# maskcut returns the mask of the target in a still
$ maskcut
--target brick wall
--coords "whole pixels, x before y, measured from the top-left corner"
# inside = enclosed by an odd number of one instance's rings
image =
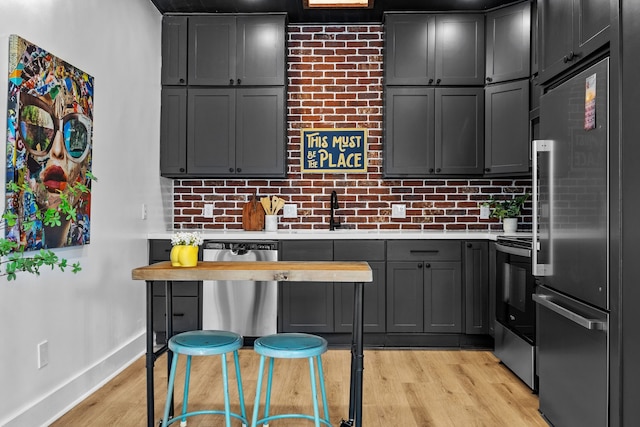
[[[290,25],[288,29],[288,106],[287,179],[187,179],[174,181],[174,228],[242,229],[242,205],[255,190],[259,196],[277,195],[298,206],[298,217],[294,219],[280,219],[279,228],[327,229],[329,220],[329,198],[333,189],[338,193],[340,208],[335,212],[342,223],[357,229],[468,230],[500,229],[501,225],[495,220],[480,220],[478,203],[500,193],[519,194],[530,190],[531,180],[492,179],[428,179],[384,180],[382,176],[383,64],[383,28],[380,24],[333,25]],[[368,128],[368,172],[364,174],[304,174],[300,172],[300,128]],[[390,219],[391,203],[405,203],[408,216],[404,219]],[[214,204],[214,218],[204,218],[204,204]],[[527,205],[521,225],[530,223],[530,210]]]

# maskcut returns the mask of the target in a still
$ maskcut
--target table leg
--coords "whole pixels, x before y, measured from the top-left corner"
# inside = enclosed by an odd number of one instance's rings
[[[166,319],[165,317],[166,325],[166,346],[170,338],[174,335],[173,326],[173,281],[165,281],[165,291]],[[169,378],[173,356],[173,352],[169,349],[167,352],[167,378]],[[173,419],[174,411],[174,395],[172,394],[169,412],[169,417]]]
[[[147,427],[154,427],[154,365],[155,361],[153,333],[153,281],[147,281],[146,308],[147,323],[146,334],[146,364],[147,386]]]
[[[350,398],[349,411],[349,420],[341,422],[340,427],[350,427],[354,426],[358,427],[362,427],[362,407],[364,356],[363,353],[363,283],[357,281],[354,285],[354,305],[352,331],[351,358]]]

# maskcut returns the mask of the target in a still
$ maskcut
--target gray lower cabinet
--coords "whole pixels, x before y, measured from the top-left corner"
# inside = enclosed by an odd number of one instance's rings
[[[469,334],[488,334],[490,325],[489,306],[489,255],[488,242],[477,241],[471,242],[463,242],[463,274],[465,311],[464,333]]]
[[[497,175],[530,172],[530,138],[529,101],[530,83],[529,79],[523,79],[517,81],[493,85],[485,87],[485,138],[484,161],[485,175]]]
[[[299,282],[293,283],[281,282],[279,296],[279,331],[286,332],[334,333],[334,284],[330,282]],[[286,261],[333,261],[333,240],[295,240],[293,241],[281,241],[280,259]]]
[[[285,173],[285,87],[235,88],[185,88],[165,87],[162,92],[161,157],[161,175],[171,177],[191,176],[210,177],[225,176],[248,177],[282,177]]]
[[[422,177],[451,175],[482,174],[484,159],[484,89],[475,87],[443,88],[415,87],[386,87],[385,98],[385,134],[384,173],[385,177]]]
[[[461,256],[460,243],[456,241],[433,241],[387,241],[387,332],[462,333],[462,301]]]
[[[363,313],[365,333],[384,333],[386,328],[385,321],[385,284],[386,278],[385,274],[386,268],[385,261],[385,242],[372,240],[334,240],[334,261],[367,261],[372,269],[373,277],[373,282],[364,284],[364,308]],[[353,316],[354,286],[349,283],[334,283],[334,292],[335,332],[352,332]]]
[[[186,281],[184,282],[175,282],[173,286],[173,325],[174,333],[178,333],[202,328],[202,281]],[[153,329],[156,335],[156,342],[161,344],[166,342],[166,317],[165,294],[165,282],[153,282]],[[168,261],[171,249],[171,242],[167,240],[149,240],[149,263],[164,261]],[[198,258],[201,259],[201,253]]]

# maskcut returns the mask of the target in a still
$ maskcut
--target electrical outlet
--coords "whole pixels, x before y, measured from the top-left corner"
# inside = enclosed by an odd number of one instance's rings
[[[141,206],[141,220],[146,220],[147,218],[147,208],[146,204],[143,203]]]
[[[297,205],[295,204],[285,204],[284,207],[283,214],[283,218],[296,218],[297,216]]]
[[[38,365],[38,369],[40,369],[48,365],[49,361],[49,348],[48,341],[46,340],[38,344],[37,349]]]
[[[214,214],[213,213],[213,209],[214,205],[212,204],[205,204],[204,207],[204,217],[209,218],[213,218]]]
[[[487,206],[481,206],[480,209],[480,219],[489,219],[490,215],[490,208]]]
[[[406,218],[406,205],[404,204],[393,204],[392,207],[392,213],[391,217],[394,218],[400,218],[398,219]]]

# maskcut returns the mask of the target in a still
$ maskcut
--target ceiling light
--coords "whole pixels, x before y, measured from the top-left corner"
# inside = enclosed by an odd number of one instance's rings
[[[307,8],[373,8],[373,0],[303,0],[304,7]]]

